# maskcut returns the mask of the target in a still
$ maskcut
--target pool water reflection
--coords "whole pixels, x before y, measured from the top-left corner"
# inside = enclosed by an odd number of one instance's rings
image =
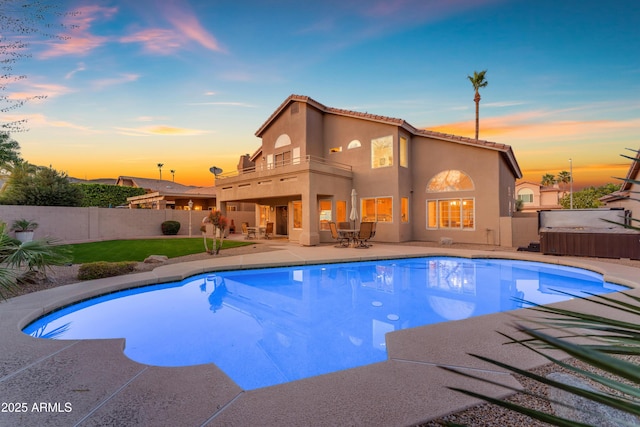
[[[125,355],[138,362],[159,366],[181,366],[214,363],[244,389],[253,389],[387,360],[385,334],[396,330],[521,308],[521,299],[543,304],[569,299],[563,292],[577,294],[581,292],[604,293],[626,289],[620,286],[604,282],[601,275],[581,269],[547,264],[507,260],[429,257],[407,259],[219,272],[191,277],[183,281],[128,290],[92,299],[52,313],[30,324],[23,332],[39,338],[71,339],[126,338]]]

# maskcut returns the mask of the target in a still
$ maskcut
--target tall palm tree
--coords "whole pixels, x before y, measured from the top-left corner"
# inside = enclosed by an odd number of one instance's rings
[[[162,167],[165,165],[162,163],[158,163],[157,166],[159,170],[160,180],[162,180]]]
[[[565,192],[566,184],[570,182],[571,180],[571,176],[570,172],[566,171],[562,171],[560,172],[559,172],[556,179],[558,183],[562,183],[563,184],[562,188],[563,192]]]
[[[554,175],[549,173],[546,173],[546,174],[542,176],[541,184],[544,186],[551,186],[556,183],[556,179]]]
[[[486,71],[488,70],[484,70],[480,72],[474,71],[474,76],[467,76],[469,80],[472,84],[474,88],[475,94],[474,100],[476,105],[476,115],[475,122],[476,120],[475,135],[476,141],[479,137],[479,105],[481,98],[479,93],[479,89],[487,86],[488,82],[485,78]]]

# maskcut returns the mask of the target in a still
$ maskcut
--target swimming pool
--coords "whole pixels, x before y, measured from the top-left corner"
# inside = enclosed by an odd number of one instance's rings
[[[163,284],[128,290],[88,300],[52,313],[27,326],[23,332],[36,337],[58,339],[126,338],[125,355],[138,362],[160,366],[179,366],[214,363],[244,389],[253,389],[387,360],[385,334],[395,330],[521,308],[520,299],[546,304],[568,298],[562,292],[577,293],[581,291],[600,293],[620,290],[626,288],[604,282],[600,274],[569,267],[522,261],[441,257],[394,260],[219,272],[191,277],[180,282]]]

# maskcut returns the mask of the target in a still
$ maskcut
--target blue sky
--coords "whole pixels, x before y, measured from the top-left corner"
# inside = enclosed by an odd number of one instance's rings
[[[489,85],[481,91],[480,138],[511,145],[527,180],[539,181],[543,174],[568,170],[571,157],[576,186],[614,182],[613,176],[624,176],[629,164],[620,154],[640,147],[640,54],[640,1],[595,1],[421,0],[304,2],[296,1],[90,1],[63,2],[62,10],[78,12],[64,19],[75,28],[66,31],[67,41],[31,40],[31,58],[16,65],[16,71],[29,77],[10,86],[8,95],[47,94],[47,100],[28,103],[2,120],[27,116],[29,132],[12,135],[21,144],[23,157],[34,164],[50,165],[73,176],[87,179],[128,175],[158,178],[157,163],[164,163],[163,179],[175,169],[175,180],[184,184],[211,185],[213,180],[208,170],[212,164],[233,171],[241,154],[254,152],[261,142],[253,134],[290,93],[307,95],[328,106],[402,118],[417,127],[474,137],[474,91],[466,76],[486,69]]]

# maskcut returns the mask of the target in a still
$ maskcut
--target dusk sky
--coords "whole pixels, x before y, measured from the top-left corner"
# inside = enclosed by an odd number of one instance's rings
[[[290,94],[308,95],[327,106],[404,119],[416,127],[474,138],[475,114],[474,91],[466,76],[487,69],[488,87],[481,89],[480,138],[511,145],[527,181],[539,182],[543,174],[569,171],[571,157],[576,188],[618,181],[611,177],[624,177],[631,162],[619,156],[640,147],[640,0],[525,0],[255,1],[186,1],[120,0],[116,1],[68,1],[61,10],[79,12],[64,19],[75,28],[66,31],[67,41],[33,40],[30,46],[32,57],[16,64],[15,72],[29,77],[9,86],[8,96],[48,95],[47,100],[32,102],[3,116],[2,121],[27,117],[29,131],[11,135],[20,143],[22,158],[34,164],[49,165],[77,179],[114,178],[121,175],[159,178],[158,163],[164,163],[163,176],[186,185],[213,185],[210,167],[215,165],[227,172],[235,170],[240,154],[253,153],[261,143],[254,133]]]

